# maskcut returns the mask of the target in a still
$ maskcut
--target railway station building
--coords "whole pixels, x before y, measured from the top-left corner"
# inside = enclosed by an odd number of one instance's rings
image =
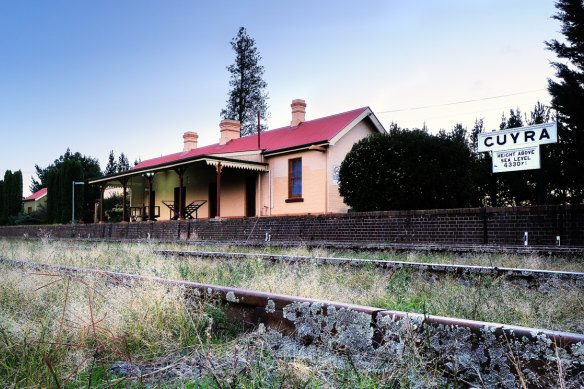
[[[124,197],[130,196],[130,207],[123,212],[132,221],[160,220],[196,218],[250,217],[313,214],[345,213],[349,209],[338,192],[338,170],[341,163],[355,142],[373,133],[385,133],[385,130],[370,108],[365,107],[313,120],[306,120],[306,102],[298,99],[292,102],[291,123],[287,126],[240,138],[240,122],[233,120],[224,120],[219,123],[219,143],[205,146],[198,146],[198,135],[194,132],[184,132],[183,137],[183,151],[144,161],[125,172],[88,180],[89,184],[100,186],[102,197],[105,189],[113,187],[121,188]]]

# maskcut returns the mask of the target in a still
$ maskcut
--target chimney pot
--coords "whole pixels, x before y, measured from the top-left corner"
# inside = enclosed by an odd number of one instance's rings
[[[305,121],[305,114],[306,104],[304,100],[300,99],[297,99],[293,100],[291,105],[292,111],[292,118],[291,125],[292,127],[297,126],[301,123]]]
[[[237,120],[225,119],[220,122],[220,131],[221,135],[220,140],[220,145],[225,145],[230,141],[234,139],[240,138],[241,123]]]
[[[192,132],[188,131],[183,134],[184,144],[183,152],[187,152],[193,149],[197,149],[198,135],[196,132]]]

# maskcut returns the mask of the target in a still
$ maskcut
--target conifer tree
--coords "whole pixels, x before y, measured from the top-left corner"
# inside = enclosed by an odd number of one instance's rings
[[[259,63],[261,57],[255,45],[255,40],[248,35],[245,28],[241,27],[236,37],[232,39],[231,45],[236,54],[235,62],[226,68],[232,74],[229,82],[230,90],[226,108],[222,110],[220,114],[223,119],[231,119],[241,121],[241,136],[252,134],[257,132],[257,112],[260,112],[260,119],[265,120],[269,117],[267,102],[268,96],[266,90],[267,84],[262,78],[265,69]],[[264,130],[268,126],[262,125],[260,129]]]
[[[106,166],[105,170],[103,174],[105,175],[109,175],[114,174],[118,171],[118,165],[116,162],[114,152],[115,151],[111,150],[108,158],[108,162]]]
[[[548,79],[548,90],[552,97],[552,107],[557,111],[558,131],[560,153],[564,162],[563,171],[566,188],[566,201],[573,203],[581,203],[584,198],[584,160],[581,156],[584,149],[584,11],[584,0],[560,0],[555,4],[559,12],[552,17],[562,23],[562,32],[566,42],[560,42],[554,39],[546,43],[547,48],[566,61],[552,63],[556,71],[556,80]]]
[[[67,183],[61,183],[60,179],[61,171],[69,161],[78,161],[81,167],[81,173],[76,173],[74,181],[83,181],[87,179],[101,177],[102,173],[98,160],[88,156],[82,155],[78,152],[72,153],[68,148],[67,151],[46,168],[41,168],[36,166],[41,188],[46,186],[47,190],[47,219],[49,223],[60,222],[70,222],[71,210],[71,205],[70,201],[65,207],[64,211],[60,206],[64,204],[60,199],[65,190],[69,193],[69,199],[72,191],[71,184],[71,180]],[[83,185],[76,187],[76,208],[78,203],[83,205],[81,209],[75,211],[76,219],[82,217],[85,222],[91,222],[93,219],[93,205],[95,200],[99,198],[99,188],[89,185]],[[62,218],[64,212],[68,212],[68,220]],[[78,202],[77,198],[78,195],[82,196]],[[73,171],[77,171],[77,165]]]
[[[119,173],[124,172],[130,169],[130,166],[128,158],[127,158],[123,152],[122,152],[119,157],[118,159],[117,166],[117,172]]]
[[[12,223],[11,219],[17,216],[22,209],[22,194],[23,190],[22,185],[22,174],[20,170],[13,172],[8,169],[5,173],[2,188],[2,204],[0,204],[0,224],[10,224]]]
[[[3,205],[4,200],[4,196],[3,192],[4,182],[3,180],[0,180],[0,225],[3,225],[4,223],[3,217],[4,207],[4,203]]]
[[[61,223],[68,223],[71,221],[72,213],[72,182],[79,182],[84,180],[83,173],[83,168],[80,162],[76,160],[66,160],[59,170],[59,205],[59,212],[56,216],[57,221]],[[75,214],[78,219],[82,217],[83,201],[83,185],[79,185],[75,190]]]
[[[47,195],[47,220],[50,224],[56,222],[56,215],[60,213],[59,189],[58,174],[58,168],[52,167],[47,170],[45,175],[46,179]]]

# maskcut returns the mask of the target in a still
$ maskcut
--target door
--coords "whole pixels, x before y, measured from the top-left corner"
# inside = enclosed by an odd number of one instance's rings
[[[209,183],[209,192],[208,190],[209,196],[209,218],[213,218],[217,216],[217,184],[216,182],[214,183]]]
[[[175,213],[172,217],[176,219],[181,208],[179,206],[179,187],[175,187],[174,190],[174,195]],[[181,217],[183,218],[185,217],[186,197],[186,187],[182,186],[182,213]]]
[[[148,210],[148,219],[150,220],[154,220],[155,218],[155,191],[153,190],[151,191],[150,192],[150,196]]]
[[[246,194],[245,198],[246,204],[246,212],[245,217],[256,217],[256,181],[255,177],[248,177],[246,180]]]

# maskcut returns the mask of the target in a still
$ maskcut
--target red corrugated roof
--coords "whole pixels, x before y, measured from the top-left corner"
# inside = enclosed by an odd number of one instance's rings
[[[297,126],[293,127],[284,127],[277,129],[266,131],[261,133],[261,148],[265,151],[273,151],[290,148],[297,146],[330,140],[369,107],[365,107],[335,115],[304,122]],[[202,155],[208,155],[240,152],[257,150],[257,134],[253,134],[242,138],[235,139],[224,145],[215,144],[194,149],[187,152],[181,152],[144,161],[131,169],[145,168]]]
[[[24,201],[35,200],[36,200],[45,195],[46,195],[47,192],[47,188],[42,188],[42,189],[36,192],[30,196],[24,199]]]

